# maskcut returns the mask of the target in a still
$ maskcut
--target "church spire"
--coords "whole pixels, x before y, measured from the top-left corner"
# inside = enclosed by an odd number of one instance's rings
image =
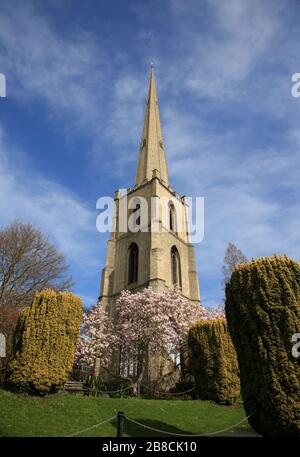
[[[154,74],[153,66],[151,63],[150,81],[144,119],[144,123],[140,147],[140,152],[136,180],[136,185],[141,185],[146,179],[150,180],[153,175],[153,170],[157,170],[159,176],[167,186],[169,184],[167,164],[166,159],[163,142],[162,131],[160,121],[158,102]]]

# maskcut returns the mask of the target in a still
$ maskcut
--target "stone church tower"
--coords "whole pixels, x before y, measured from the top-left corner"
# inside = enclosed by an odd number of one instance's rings
[[[135,185],[122,194],[117,190],[115,194],[116,211],[112,235],[108,242],[108,248],[106,264],[102,274],[100,300],[107,311],[113,316],[115,302],[120,293],[124,289],[135,291],[151,286],[155,291],[162,291],[177,284],[181,287],[183,295],[194,302],[200,302],[200,294],[195,261],[194,248],[190,241],[187,202],[185,197],[181,197],[174,191],[169,182],[167,163],[163,140],[153,68],[151,67],[150,81],[144,119],[144,124],[141,139]],[[134,221],[134,230],[127,230],[127,222],[132,217]],[[125,213],[119,210],[125,207]],[[146,201],[147,209],[143,206]]]

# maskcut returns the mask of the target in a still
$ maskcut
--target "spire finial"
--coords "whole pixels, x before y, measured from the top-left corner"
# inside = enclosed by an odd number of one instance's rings
[[[149,87],[146,105],[143,130],[142,133],[139,160],[136,178],[136,184],[140,185],[147,179],[150,181],[153,177],[153,170],[158,170],[162,181],[167,185],[169,184],[166,157],[163,145],[162,129],[161,128],[158,103],[153,66],[153,62],[151,62],[151,67]]]
[[[152,60],[150,63],[150,68],[153,69],[154,68],[154,64]]]

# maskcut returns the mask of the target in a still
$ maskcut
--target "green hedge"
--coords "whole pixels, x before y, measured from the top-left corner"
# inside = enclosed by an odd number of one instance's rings
[[[219,319],[206,320],[200,321],[190,329],[188,341],[189,347],[189,351],[190,369],[195,379],[198,392],[201,399],[210,400],[224,404],[233,403],[240,394],[240,389],[239,372],[236,354],[229,333],[225,318],[217,318]]]
[[[237,352],[241,376],[241,385],[245,408],[247,415],[252,414],[249,420],[252,427],[258,432],[266,436],[300,436],[300,368],[299,359],[292,356],[292,334],[300,332],[300,264],[284,256],[275,256],[271,258],[265,257],[236,267],[226,288],[226,315],[233,342]]]
[[[68,292],[56,292],[46,288],[44,291],[36,293],[31,306],[24,309],[19,318],[14,337],[14,356],[9,366],[8,383],[17,388],[33,392],[46,393],[58,389],[67,379],[73,365],[76,344],[79,333],[80,324],[82,317],[82,302],[79,298]]]

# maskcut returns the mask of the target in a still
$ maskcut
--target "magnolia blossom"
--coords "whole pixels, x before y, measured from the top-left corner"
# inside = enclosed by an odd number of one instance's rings
[[[89,313],[84,313],[80,336],[78,340],[75,357],[77,362],[83,362],[90,366],[93,366],[96,358],[100,358],[102,366],[106,366],[110,362],[116,339],[113,332],[113,325],[108,315],[104,310],[100,303],[97,303]]]
[[[208,320],[212,319],[225,318],[225,312],[224,305],[219,305],[215,307],[205,308],[203,308],[204,312],[203,316],[200,318],[203,320]]]
[[[141,376],[144,371],[147,355],[159,357],[164,356],[177,355],[186,349],[187,338],[190,327],[199,320],[219,317],[223,313],[219,310],[209,310],[196,303],[192,302],[183,296],[180,288],[169,289],[164,292],[155,292],[150,287],[135,293],[126,290],[122,291],[116,303],[116,314],[113,322],[103,309],[101,303],[97,304],[90,313],[84,315],[81,336],[79,340],[76,354],[77,358],[91,366],[99,357],[101,365],[107,368],[111,368],[111,362],[113,353],[121,350],[121,358],[120,362],[123,367],[131,365],[136,367],[136,375]]]

